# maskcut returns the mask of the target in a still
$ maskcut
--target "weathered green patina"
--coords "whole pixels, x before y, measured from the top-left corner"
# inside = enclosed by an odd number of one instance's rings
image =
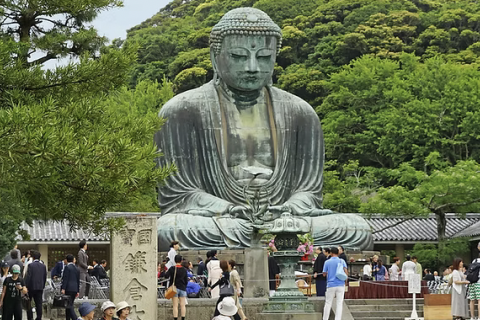
[[[368,249],[373,246],[371,231],[364,219],[355,214],[341,215],[322,209],[322,195],[324,152],[323,136],[319,119],[311,106],[300,98],[272,86],[272,77],[276,56],[281,45],[281,30],[264,12],[251,8],[240,8],[229,11],[213,29],[211,35],[211,57],[215,75],[213,80],[202,87],[177,95],[161,108],[160,115],[168,120],[154,139],[164,156],[158,159],[160,165],[175,163],[179,172],[159,187],[159,202],[163,215],[158,222],[159,250],[166,250],[171,239],[179,240],[184,248],[250,247],[258,229],[271,229],[282,213],[288,212],[307,225],[316,243]]]
[[[297,251],[298,241],[297,234],[304,234],[309,232],[309,228],[304,226],[300,220],[288,213],[283,213],[281,217],[276,220],[274,228],[269,231],[275,235],[275,247],[279,250],[272,254],[280,268],[281,274],[281,283],[270,300],[265,306],[264,313],[312,313],[315,311],[313,302],[309,302],[307,298],[297,287],[296,280],[295,269],[299,260],[303,253]]]

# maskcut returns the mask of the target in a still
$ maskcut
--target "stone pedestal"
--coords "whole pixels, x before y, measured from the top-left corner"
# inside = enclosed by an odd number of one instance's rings
[[[126,226],[120,231],[112,235],[111,244],[111,300],[117,303],[121,301],[126,301],[132,306],[130,319],[135,320],[150,320],[157,319],[157,241],[156,236],[157,216],[139,215],[133,214],[117,214],[126,219]]]
[[[266,248],[252,248],[248,249],[245,249],[244,281],[245,295],[246,298],[255,298],[268,297],[269,291],[268,257]]]

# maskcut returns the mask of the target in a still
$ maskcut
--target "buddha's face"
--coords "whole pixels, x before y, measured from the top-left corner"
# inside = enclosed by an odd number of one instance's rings
[[[221,79],[231,88],[242,91],[258,91],[267,85],[272,78],[276,56],[277,40],[274,36],[233,35],[228,35],[223,39],[221,52],[214,57],[217,71]]]

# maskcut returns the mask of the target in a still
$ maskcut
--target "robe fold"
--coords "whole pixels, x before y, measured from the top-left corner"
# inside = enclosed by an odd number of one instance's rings
[[[164,185],[159,186],[159,204],[163,215],[158,222],[159,251],[174,239],[180,241],[183,248],[240,247],[248,247],[251,225],[247,220],[230,218],[227,214],[230,208],[239,205],[245,205],[244,186],[237,182],[227,167],[225,144],[227,131],[225,117],[215,85],[211,82],[199,88],[188,91],[173,98],[162,107],[159,116],[168,120],[154,138],[162,155],[157,161],[160,166],[175,164],[179,171],[173,176],[169,177]],[[312,232],[318,235],[318,239],[327,240],[329,228],[335,237],[329,240],[338,244],[347,244],[346,240],[357,247],[371,246],[371,230],[361,217],[357,216],[352,221],[359,222],[359,226],[353,226],[338,214],[315,218],[321,213],[324,154],[323,135],[318,117],[312,107],[300,98],[274,87],[267,87],[271,101],[274,126],[275,166],[273,174],[263,187],[267,190],[269,199],[263,198],[263,203],[269,202],[275,206],[287,205],[294,216],[312,216]],[[339,225],[335,230],[328,220],[334,217]],[[248,191],[250,197],[253,191]]]

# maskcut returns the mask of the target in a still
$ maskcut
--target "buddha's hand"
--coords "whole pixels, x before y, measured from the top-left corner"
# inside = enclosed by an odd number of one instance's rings
[[[246,207],[241,205],[236,205],[238,206],[231,206],[228,211],[228,215],[232,216],[233,218],[246,219],[250,220],[249,211]]]

